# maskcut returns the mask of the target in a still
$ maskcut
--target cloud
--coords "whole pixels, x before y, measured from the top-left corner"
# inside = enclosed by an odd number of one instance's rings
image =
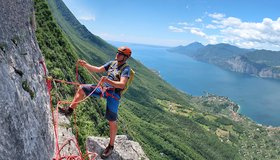
[[[212,24],[208,24],[207,26],[206,24],[206,28],[211,29],[217,29],[218,27],[217,26]]]
[[[178,22],[177,24],[180,25],[187,26],[190,25],[186,22]]]
[[[201,18],[197,18],[195,21],[195,22],[199,22],[197,23],[202,22],[202,19]]]
[[[209,17],[220,20],[221,19],[225,17],[225,14],[218,13],[214,13],[212,14],[208,14]]]
[[[85,15],[87,16],[82,16],[78,17],[79,20],[88,21],[95,21],[96,20],[95,16],[91,15]]]
[[[264,18],[259,22],[249,22],[243,21],[239,18],[235,17],[228,17],[224,14],[220,13],[213,13],[211,14],[207,14],[210,23],[207,24],[203,24],[201,19],[201,25],[196,24],[191,22],[182,22],[178,23],[178,26],[172,26],[173,30],[179,32],[184,32],[199,36],[205,39],[209,43],[227,43],[239,46],[239,47],[246,48],[266,49],[275,50],[280,50],[280,17],[274,21],[270,18]],[[200,22],[199,18],[194,21]]]
[[[227,18],[223,18],[216,20],[212,20],[212,23],[214,24],[210,24],[208,25],[213,25],[215,29],[216,28],[220,28],[233,27],[241,25],[242,21],[240,19],[233,17],[229,17]]]
[[[212,36],[206,36],[206,38],[210,45],[211,44],[216,44],[219,42],[217,41],[219,36],[215,35],[210,35]]]
[[[204,38],[208,41],[209,44],[216,44],[217,42],[217,40],[219,36],[215,35],[212,35],[210,36],[205,33],[198,28],[192,28],[191,30],[190,28],[190,33],[197,35]]]
[[[173,32],[183,32],[185,31],[181,28],[176,27],[172,26],[170,26],[167,28]]]
[[[275,45],[280,47],[280,38],[279,40],[280,32],[280,18],[279,18],[275,21],[269,18],[265,18],[260,22],[242,22],[240,19],[232,17],[227,17],[229,18],[224,19],[218,22],[224,27],[220,30],[220,33],[225,37],[227,37],[223,39],[230,41],[235,44],[238,44],[245,47],[250,46],[253,44],[260,46],[260,44],[267,44],[267,43]]]
[[[244,22],[240,19],[235,17],[215,16],[209,13],[209,17],[215,17],[215,18],[219,17],[219,19],[214,20],[213,19],[212,24],[207,25],[206,28],[211,29],[220,29],[220,33],[226,37],[230,37],[224,39],[228,39],[230,38],[234,41],[246,41],[250,42],[267,43],[267,42],[275,44],[280,44],[280,39],[278,38],[280,35],[280,16],[277,20],[273,21],[273,20],[269,18],[265,18],[260,22]],[[251,43],[241,43],[244,44],[253,44]]]
[[[206,34],[200,30],[195,28],[194,28],[190,29],[190,31],[191,33],[199,36],[204,37],[206,36]]]

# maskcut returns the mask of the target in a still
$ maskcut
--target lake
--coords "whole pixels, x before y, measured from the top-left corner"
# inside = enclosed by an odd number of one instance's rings
[[[158,71],[163,79],[178,89],[195,96],[199,96],[204,94],[204,91],[218,95],[229,97],[231,100],[240,105],[240,113],[247,116],[256,122],[265,125],[280,126],[280,80],[266,79],[251,76],[222,69],[214,65],[198,61],[195,60],[185,55],[167,51],[167,47],[152,46],[126,43],[110,42],[115,46],[126,45],[132,48],[133,53],[132,57],[139,61],[150,69]]]

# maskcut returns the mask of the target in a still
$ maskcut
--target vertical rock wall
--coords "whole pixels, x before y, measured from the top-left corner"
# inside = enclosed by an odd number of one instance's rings
[[[26,159],[47,160],[52,158],[54,153],[54,145],[53,129],[47,93],[42,69],[38,62],[42,57],[35,36],[34,11],[32,0],[0,0],[0,159]]]

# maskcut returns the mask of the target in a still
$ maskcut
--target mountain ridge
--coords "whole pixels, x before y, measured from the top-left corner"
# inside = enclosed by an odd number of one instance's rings
[[[258,77],[280,79],[280,70],[278,66],[280,65],[280,51],[261,50],[253,49],[245,49],[229,44],[222,43],[218,44],[212,45],[207,45],[191,52],[184,52],[190,48],[191,48],[190,44],[186,46],[178,48],[175,48],[170,49],[174,52],[182,53],[192,57],[197,60],[207,62],[216,65],[220,67],[231,71],[243,73],[256,76]]]
[[[198,42],[193,42],[186,46],[182,46],[182,45],[168,49],[168,51],[173,52],[178,52],[184,54],[190,55],[190,56],[195,52],[201,48],[205,47],[205,46]]]

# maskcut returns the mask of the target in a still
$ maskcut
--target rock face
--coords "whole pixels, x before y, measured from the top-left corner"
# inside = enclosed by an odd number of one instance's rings
[[[245,57],[241,56],[237,56],[235,57],[230,59],[226,61],[227,67],[231,70],[236,72],[252,74],[257,74],[259,72],[260,68],[261,67],[257,67],[256,64],[252,64],[248,62],[248,61]]]
[[[71,141],[65,145],[66,146],[62,148],[63,144],[68,140],[71,139],[75,139],[75,135],[73,135],[71,125],[69,119],[68,119],[63,115],[59,114],[58,117],[58,140],[59,146],[61,150],[60,155],[63,156],[68,155],[66,156],[73,155],[79,155],[78,149],[76,147],[73,141]]]
[[[237,56],[227,60],[226,63],[221,67],[224,67],[232,71],[249,74],[254,75],[260,77],[267,78],[271,78],[280,79],[280,75],[279,71],[273,71],[275,70],[271,67],[261,64],[253,63],[251,62],[246,58],[242,56]]]
[[[106,159],[109,160],[146,160],[148,159],[138,142],[133,142],[135,141],[128,140],[128,137],[124,135],[117,135],[114,147],[114,151],[112,155]],[[99,155],[101,154],[104,149],[105,149],[109,142],[109,138],[95,137],[89,137],[87,140],[87,147],[90,152],[95,152]],[[99,156],[97,156],[97,160],[102,158]]]
[[[46,91],[46,87],[44,78],[42,68],[38,62],[42,57],[35,36],[35,30],[33,0],[0,0],[0,83],[0,159],[25,159],[48,160],[52,158],[54,153],[54,144],[53,129],[49,104],[49,98]]]
[[[280,75],[279,70],[277,71],[275,71],[271,68],[265,68],[261,70],[258,74],[260,77],[267,78],[271,78],[280,79]]]

